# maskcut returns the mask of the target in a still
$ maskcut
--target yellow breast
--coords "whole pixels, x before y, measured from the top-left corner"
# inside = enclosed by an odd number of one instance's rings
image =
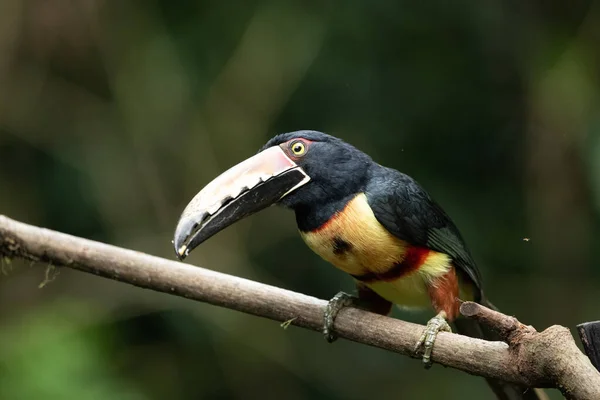
[[[394,303],[410,306],[421,306],[428,304],[427,284],[448,271],[451,266],[448,255],[425,249],[416,249],[406,242],[399,239],[392,234],[376,219],[364,193],[360,193],[350,201],[345,207],[319,228],[309,232],[300,232],[303,239],[313,251],[339,269],[361,280],[381,296]]]
[[[376,219],[368,203],[365,195],[361,193],[349,202],[344,209],[336,214],[322,226],[311,232],[301,232],[302,238],[311,249],[324,259],[343,271],[355,276],[370,273],[384,273],[397,263],[401,262],[406,251],[408,244],[389,233]]]

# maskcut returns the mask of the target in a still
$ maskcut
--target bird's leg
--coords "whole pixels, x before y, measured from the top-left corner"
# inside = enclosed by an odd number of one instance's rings
[[[330,300],[324,314],[324,325],[323,332],[327,341],[331,343],[337,339],[333,327],[335,318],[340,310],[345,307],[351,306],[356,307],[382,315],[387,315],[391,312],[392,303],[384,299],[362,282],[358,281],[356,283],[358,296],[353,296],[343,292],[340,292]]]
[[[342,291],[340,291],[330,300],[326,307],[324,314],[324,320],[323,333],[326,340],[330,343],[334,342],[337,338],[333,328],[334,322],[337,315],[341,309],[357,304],[359,298],[351,295]]]
[[[440,331],[451,332],[451,329],[446,320],[447,316],[445,311],[440,311],[435,317],[429,320],[425,329],[418,341],[414,349],[415,354],[417,357],[422,346],[423,350],[423,354],[422,358],[425,368],[428,369],[432,366],[431,355],[434,343],[438,334]]]

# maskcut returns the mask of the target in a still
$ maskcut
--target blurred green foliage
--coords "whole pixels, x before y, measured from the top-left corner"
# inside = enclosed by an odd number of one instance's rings
[[[455,219],[480,264],[490,298],[505,311],[540,329],[555,323],[573,327],[580,322],[598,319],[600,234],[600,5],[598,1],[557,2],[496,0],[482,2],[408,1],[232,1],[2,0],[0,7],[0,212],[18,220],[171,258],[172,231],[183,207],[200,188],[225,168],[253,154],[272,134],[299,129],[318,129],[341,137],[373,156],[380,163],[407,172],[421,182]],[[278,323],[150,292],[68,270],[40,290],[46,265],[31,265],[15,260],[0,275],[0,399],[233,399],[238,398],[343,399],[492,398],[482,379],[439,367],[425,372],[417,361],[343,341],[329,347],[319,335],[294,328],[283,330]],[[248,219],[211,239],[189,258],[195,264],[327,299],[341,289],[352,290],[351,280],[312,254],[297,237],[292,213],[274,208]],[[396,312],[399,318],[423,322],[431,315]]]

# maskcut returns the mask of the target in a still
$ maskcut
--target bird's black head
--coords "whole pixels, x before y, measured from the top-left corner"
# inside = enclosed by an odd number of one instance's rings
[[[317,131],[304,130],[277,135],[268,141],[263,147],[261,151],[271,147],[278,146],[310,177],[310,181],[291,192],[279,200],[278,204],[294,209],[318,206],[324,203],[338,200],[360,191],[364,188],[369,168],[372,163],[371,158],[351,145],[336,137]]]
[[[323,205],[331,205],[363,190],[367,180],[370,168],[373,163],[370,157],[340,139],[320,132],[304,130],[278,135],[268,141],[258,154],[229,169],[211,182],[194,197],[182,214],[176,230],[174,242],[177,255],[182,259],[195,247],[208,238],[229,225],[272,204],[279,204],[294,209],[297,215],[310,213],[310,209],[323,209]]]

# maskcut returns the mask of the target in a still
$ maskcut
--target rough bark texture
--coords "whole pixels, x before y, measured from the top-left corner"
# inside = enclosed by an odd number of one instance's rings
[[[0,254],[5,257],[17,257],[29,260],[46,262],[75,269],[138,286],[232,309],[315,330],[321,330],[326,301],[248,280],[185,264],[28,225],[0,216]],[[554,326],[540,333],[510,317],[474,303],[463,303],[461,310],[466,316],[477,319],[499,330],[507,342],[489,342],[456,334],[441,332],[436,342],[432,358],[434,362],[476,375],[518,383],[530,387],[558,387],[568,399],[600,399],[600,374],[578,349],[567,328]],[[340,337],[413,357],[413,347],[425,327],[351,308],[341,310],[335,322],[336,331]]]
[[[471,302],[466,302],[461,307],[461,312],[464,316],[476,319],[485,324],[496,329],[508,345],[513,358],[514,366],[522,375],[525,380],[524,385],[532,387],[554,387],[559,389],[567,399],[600,399],[600,374],[591,363],[589,359],[578,348],[569,330],[565,327],[554,325],[541,332],[537,332],[533,327],[522,324],[515,318]]]

